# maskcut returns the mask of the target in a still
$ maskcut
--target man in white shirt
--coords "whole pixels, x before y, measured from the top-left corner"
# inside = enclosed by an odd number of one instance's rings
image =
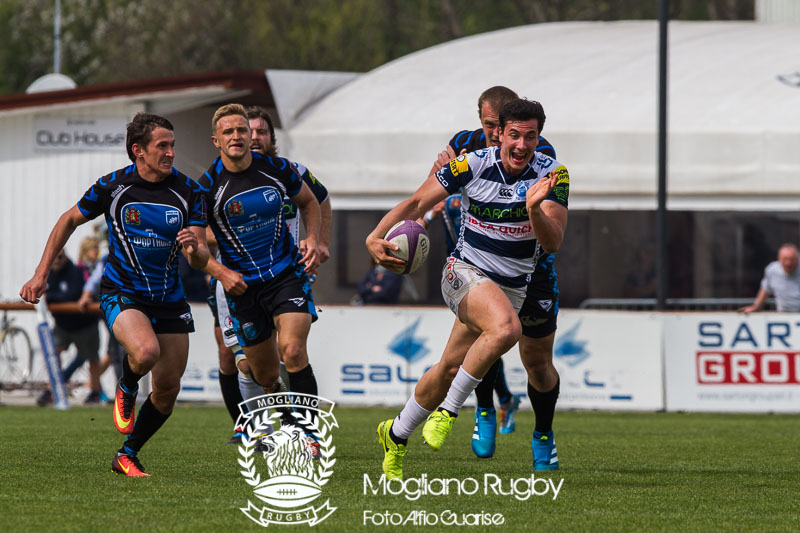
[[[759,290],[754,303],[739,310],[747,314],[760,310],[769,296],[774,296],[777,312],[800,312],[800,272],[798,272],[798,247],[793,244],[784,244],[779,248],[777,260],[770,263],[765,269]]]

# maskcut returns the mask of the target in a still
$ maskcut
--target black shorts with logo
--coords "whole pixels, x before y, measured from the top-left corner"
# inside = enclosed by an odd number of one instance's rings
[[[274,328],[274,316],[286,313],[309,313],[312,317],[312,322],[318,318],[311,290],[311,284],[307,275],[303,270],[303,264],[287,268],[272,280],[256,285],[250,284],[243,295],[237,296],[226,293],[233,326],[240,346],[247,347],[263,342],[271,336]]]
[[[543,338],[554,332],[557,328],[558,300],[558,290],[554,272],[552,277],[539,275],[537,270],[532,277],[526,291],[526,298],[518,314],[522,327],[523,335],[533,338]]]
[[[122,293],[100,294],[100,306],[109,329],[113,332],[113,324],[119,313],[128,309],[135,309],[143,313],[150,319],[153,330],[156,334],[181,333],[190,333],[195,331],[193,318],[188,303],[184,300],[177,302],[156,302],[144,301]]]

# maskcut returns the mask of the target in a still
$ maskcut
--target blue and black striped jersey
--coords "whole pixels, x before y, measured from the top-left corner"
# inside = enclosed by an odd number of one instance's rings
[[[109,252],[101,284],[101,293],[124,293],[148,302],[179,302],[184,300],[184,291],[179,278],[177,256],[181,247],[176,241],[177,233],[186,226],[206,226],[205,207],[197,185],[193,180],[173,168],[170,176],[157,183],[142,180],[134,164],[101,177],[77,203],[80,212],[90,220],[104,213],[109,235]]]
[[[263,283],[273,278],[297,260],[298,249],[284,218],[283,207],[286,200],[298,194],[302,187],[302,180],[284,158],[264,156],[252,151],[253,161],[249,168],[241,172],[231,172],[226,170],[220,158],[216,159],[208,170],[198,181],[208,208],[208,222],[217,239],[220,260],[223,265],[242,274],[246,283],[251,284]]]

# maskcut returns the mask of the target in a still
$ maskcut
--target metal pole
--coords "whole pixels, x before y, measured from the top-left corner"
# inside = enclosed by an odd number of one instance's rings
[[[55,0],[54,27],[54,65],[53,69],[56,74],[60,73],[61,67],[60,55],[61,41],[61,17],[60,0]]]
[[[658,179],[656,220],[657,260],[657,276],[656,309],[662,310],[666,309],[666,301],[668,294],[668,267],[667,256],[668,252],[666,200],[667,178],[667,73],[669,0],[659,0],[659,93],[658,116]]]

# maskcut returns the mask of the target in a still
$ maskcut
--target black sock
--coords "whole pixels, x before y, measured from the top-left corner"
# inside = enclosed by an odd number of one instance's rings
[[[494,408],[494,403],[493,399],[494,393],[494,383],[501,361],[499,358],[490,368],[475,389],[476,400],[478,408],[483,408],[487,409]]]
[[[123,370],[122,375],[122,383],[129,392],[132,392],[138,389],[138,383],[144,375],[136,374],[130,367],[127,354],[123,357],[122,366]]]
[[[446,409],[442,407],[441,406],[438,410],[442,412],[447,414],[452,417],[457,417],[459,413],[455,413]]]
[[[396,444],[401,445],[399,444],[405,445],[409,444],[408,443],[408,439],[402,439],[396,436],[393,431],[393,428],[390,428],[389,433],[389,438]]]
[[[508,403],[512,398],[512,394],[509,389],[506,382],[502,358],[497,361],[498,368],[497,369],[496,377],[493,381],[494,386],[494,390],[497,394],[500,403]]]
[[[538,392],[529,382],[527,386],[528,393],[535,415],[535,431],[542,433],[547,433],[551,431],[555,408],[560,388],[560,377],[553,389],[547,392]]]
[[[220,386],[223,399],[226,407],[233,421],[237,421],[240,413],[238,405],[243,399],[239,388],[238,375],[238,371],[231,374],[225,374],[220,370],[218,373]]]
[[[317,382],[311,364],[296,372],[288,372],[290,383],[290,391],[305,394],[316,396],[318,392]],[[313,411],[299,407],[295,407],[296,411],[313,420]]]
[[[163,414],[156,409],[148,395],[147,399],[142,405],[136,417],[134,428],[133,432],[129,435],[120,451],[126,453],[137,453],[142,447],[158,430],[164,423],[171,414]]]

